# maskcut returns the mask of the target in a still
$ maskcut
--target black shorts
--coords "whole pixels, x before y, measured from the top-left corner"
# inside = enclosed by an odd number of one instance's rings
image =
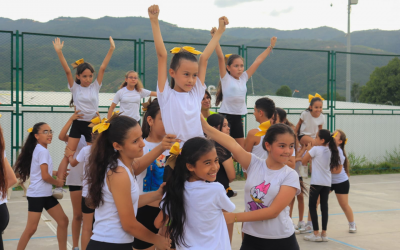
[[[82,134],[83,135],[84,135],[86,142],[90,143],[92,140],[92,128],[91,128],[88,126],[92,123],[86,121],[74,120],[72,124],[72,126],[70,130],[69,137],[73,138],[77,138],[80,139]]]
[[[245,233],[244,236],[240,250],[266,250],[264,249],[273,250],[300,250],[295,234],[287,238],[277,239],[268,239],[260,238],[249,235]]]
[[[300,176],[299,177],[300,182],[303,182],[303,178],[304,177]]]
[[[132,250],[132,243],[120,243],[122,244],[112,243],[102,242],[96,241],[91,239],[87,246],[86,250],[111,250],[109,249],[116,250]]]
[[[71,192],[76,191],[81,191],[82,190],[82,186],[78,186],[70,185],[67,187],[69,187],[69,191]]]
[[[350,185],[349,180],[347,180],[341,183],[331,185],[331,191],[335,191],[336,194],[349,194]]]
[[[95,209],[92,209],[87,206],[85,202],[85,197],[82,197],[81,205],[82,213],[87,214],[89,214],[94,213]]]
[[[244,138],[244,132],[243,127],[242,116],[240,115],[236,115],[220,113],[222,115],[226,118],[229,124],[230,128],[230,136],[234,138]]]
[[[137,212],[136,218],[138,222],[139,222],[153,233],[157,234],[159,230],[154,226],[154,222],[156,218],[161,210],[157,207],[147,206],[147,205],[138,209]],[[139,239],[135,238],[132,247],[136,249],[146,249],[152,246],[153,246],[153,244],[143,241]]]
[[[27,197],[28,203],[28,211],[31,212],[40,212],[40,214],[43,210],[43,208],[47,210],[48,210],[54,207],[59,204],[59,203],[56,198],[52,197],[54,196],[49,196],[47,197]]]
[[[305,135],[298,135],[298,137],[299,143],[301,140],[301,138]]]

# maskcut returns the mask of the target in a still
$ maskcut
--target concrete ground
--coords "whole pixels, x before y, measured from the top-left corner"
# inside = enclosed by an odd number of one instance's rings
[[[348,233],[348,223],[344,214],[340,207],[334,194],[330,194],[329,205],[329,211],[328,236],[331,241],[322,243],[308,242],[303,240],[303,235],[298,235],[297,238],[301,249],[315,250],[364,249],[394,249],[400,246],[400,174],[392,174],[390,175],[379,175],[357,176],[351,177],[350,204],[353,210],[358,229],[357,234],[352,234]],[[22,191],[14,191],[7,205],[10,212],[10,222],[3,236],[4,244],[5,249],[16,249],[19,238],[26,225],[27,213],[27,201],[22,195]],[[28,244],[27,249],[38,249],[42,250],[53,249],[57,249],[56,228],[56,224],[46,212],[44,212],[36,233]],[[236,212],[240,212],[244,210],[244,181],[236,181],[231,184],[232,189],[238,192],[238,196],[231,199],[236,205]],[[71,222],[72,216],[72,208],[68,192],[60,202]],[[232,248],[234,250],[240,249],[241,243],[241,237],[237,230],[242,226],[238,223],[234,228]],[[293,217],[294,222],[297,223],[298,219],[297,203],[296,201]],[[68,243],[71,250],[72,239],[69,232]],[[311,179],[304,179],[307,183]],[[304,200],[308,205],[308,198]],[[308,213],[308,207],[304,211]]]

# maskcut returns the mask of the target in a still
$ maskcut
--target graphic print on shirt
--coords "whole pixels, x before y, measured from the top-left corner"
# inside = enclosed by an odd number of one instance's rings
[[[158,190],[159,186],[163,183],[163,178],[166,160],[166,156],[162,154],[147,168],[147,172],[143,182],[143,192],[147,192],[154,191]]]
[[[271,183],[265,184],[265,181],[262,182],[262,183],[256,186],[252,187],[250,191],[250,195],[253,201],[249,202],[248,203],[250,211],[254,211],[260,209],[265,208],[267,207],[263,205],[263,199],[267,193],[269,189]]]

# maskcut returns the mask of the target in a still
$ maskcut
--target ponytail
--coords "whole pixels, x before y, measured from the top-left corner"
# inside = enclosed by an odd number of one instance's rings
[[[341,130],[337,130],[340,134],[340,139],[342,142],[339,146],[342,150],[345,157],[345,161],[343,165],[343,169],[344,168],[347,175],[350,175],[349,170],[349,163],[345,149],[345,146],[347,138],[345,133]]]
[[[29,178],[33,153],[35,148],[37,144],[37,140],[35,136],[38,132],[39,131],[41,126],[45,124],[47,124],[43,122],[39,122],[34,125],[32,129],[32,132],[30,132],[22,148],[14,166],[14,171],[20,176],[19,178],[24,182]]]
[[[147,118],[150,116],[154,121],[159,111],[160,113],[160,107],[157,98],[154,99],[154,100],[150,102],[150,103],[147,107],[147,109],[144,115],[142,125],[142,136],[144,139],[148,137],[150,133],[151,129],[149,124],[148,123]]]
[[[5,199],[7,196],[7,190],[8,184],[6,175],[5,162],[4,154],[5,148],[5,143],[3,135],[3,131],[0,125],[0,195],[1,193],[0,199]]]
[[[340,165],[340,159],[338,149],[332,134],[331,134],[329,130],[324,129],[320,129],[318,133],[319,137],[324,140],[325,144],[328,144],[328,146],[331,152],[330,169],[332,171],[334,169],[339,167]]]

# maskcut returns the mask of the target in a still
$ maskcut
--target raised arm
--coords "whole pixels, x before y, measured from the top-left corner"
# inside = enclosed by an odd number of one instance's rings
[[[218,63],[219,67],[220,77],[222,78],[226,75],[227,71],[226,72],[225,58],[221,47],[219,41],[215,49],[215,51],[217,55],[218,59]],[[215,27],[213,27],[210,33],[211,33],[212,38],[217,30]]]
[[[208,60],[215,49],[222,35],[226,28],[226,27],[229,23],[228,19],[226,17],[223,17],[219,18],[219,27],[217,31],[214,34],[212,38],[204,50],[199,60],[199,65],[198,76],[202,84],[204,85],[205,78],[206,74]]]
[[[229,151],[231,152],[233,156],[236,160],[238,162],[241,164],[242,168],[247,169],[250,164],[252,155],[251,154],[251,153],[245,151],[233,138],[226,134],[225,134],[209,125],[202,115],[201,116],[201,120],[202,126],[204,133],[208,135],[207,136],[215,141],[224,147]]]
[[[84,114],[79,114],[80,110],[76,110],[78,111],[75,111],[73,115],[72,115],[64,126],[61,130],[59,136],[58,135],[59,140],[66,142],[68,142],[68,140],[69,136],[67,135],[68,131],[74,120],[76,120],[82,117],[83,115]]]
[[[102,84],[104,74],[110,60],[115,49],[115,45],[114,41],[110,35],[109,39],[110,43],[110,48],[107,54],[100,67],[97,77],[98,84],[101,85],[101,82]]]
[[[158,63],[158,88],[160,92],[163,92],[166,80],[167,80],[167,57],[168,57],[166,49],[163,40],[160,29],[158,17],[160,11],[158,5],[153,5],[148,8],[148,13],[150,20],[152,28],[155,47],[157,55]]]
[[[69,86],[70,86],[70,89],[73,85],[74,81],[72,74],[72,73],[64,56],[62,52],[62,49],[64,45],[64,40],[62,43],[59,38],[57,38],[53,41],[53,45],[56,52],[58,56],[62,66],[66,74]]]
[[[246,70],[249,79],[252,76],[260,65],[266,58],[270,53],[271,51],[275,46],[277,39],[276,37],[272,37],[270,46],[266,47],[268,48],[258,56],[250,67]]]

